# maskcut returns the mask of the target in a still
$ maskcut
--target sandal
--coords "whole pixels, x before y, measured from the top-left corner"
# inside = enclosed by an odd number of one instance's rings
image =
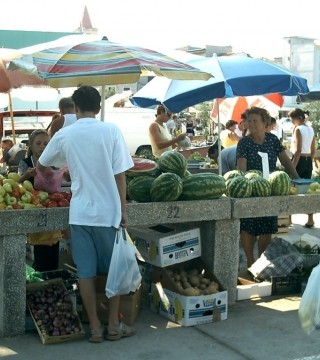
[[[116,326],[108,325],[107,329],[108,329],[106,336],[105,334],[105,339],[110,340],[112,341],[121,339],[123,337],[129,337],[134,335],[135,334],[135,330],[122,322],[120,322],[118,326]]]
[[[91,336],[89,338],[89,342],[96,343],[100,343],[104,341],[104,329],[102,325],[99,329],[91,330]]]

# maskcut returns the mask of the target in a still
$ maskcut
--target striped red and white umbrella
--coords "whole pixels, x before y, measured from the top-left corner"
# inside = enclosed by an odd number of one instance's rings
[[[277,117],[279,109],[281,108],[284,102],[284,99],[282,95],[277,93],[272,93],[272,94],[253,96],[240,97],[217,99],[214,100],[213,109],[211,114],[211,118],[216,122],[218,122],[218,112],[219,114],[220,122],[225,125],[227,121],[232,119],[240,123],[241,119],[241,114],[247,109],[253,106],[264,108],[270,112],[271,116]]]
[[[29,74],[35,75],[47,81],[49,85],[56,88],[69,87],[76,87],[80,85],[88,85],[95,86],[133,83],[137,82],[144,71],[150,71],[159,76],[163,76],[171,79],[188,80],[208,80],[212,75],[162,53],[150,49],[108,41],[107,38],[95,35],[78,35],[66,36],[54,41],[18,50],[24,55],[10,62],[9,68],[22,70]]]

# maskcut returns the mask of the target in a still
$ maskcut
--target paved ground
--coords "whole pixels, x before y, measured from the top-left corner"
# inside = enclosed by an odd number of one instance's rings
[[[228,309],[228,319],[224,321],[192,327],[182,327],[170,322],[149,310],[146,306],[143,306],[136,323],[137,334],[133,337],[114,342],[104,342],[100,344],[91,344],[84,340],[53,345],[42,345],[36,332],[30,331],[23,336],[0,339],[0,357],[9,360],[21,359],[26,360],[67,360],[75,358],[89,360],[97,359],[120,360],[147,360],[151,359],[164,360],[269,360],[311,360],[320,359],[319,333],[305,334],[301,329],[297,314],[300,301],[300,294],[278,298],[273,296],[249,300],[239,301]],[[288,234],[291,238],[298,238],[305,233],[320,237],[320,216],[315,216],[316,227],[312,229],[306,229],[302,226],[306,221],[306,215],[294,215],[292,219],[294,224],[290,229]]]

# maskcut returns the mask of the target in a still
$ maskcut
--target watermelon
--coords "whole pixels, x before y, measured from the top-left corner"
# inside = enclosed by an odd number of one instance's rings
[[[251,181],[244,176],[236,176],[236,177],[228,179],[226,182],[226,195],[231,197],[238,198],[246,198],[250,197],[252,192],[252,188]]]
[[[246,172],[244,176],[248,179],[250,180],[256,177],[260,177],[262,176],[255,172]]]
[[[176,174],[167,172],[162,174],[155,178],[152,184],[150,189],[150,193],[152,201],[159,202],[163,201],[164,202],[168,202],[176,200],[181,195],[183,187],[182,179]]]
[[[252,186],[252,192],[251,197],[266,197],[271,195],[271,186],[268,180],[257,174],[250,179],[249,179]],[[247,175],[244,176],[247,178]],[[250,175],[254,174],[252,173],[253,174],[248,174]]]
[[[250,174],[251,173],[256,174],[262,176],[263,176],[263,175],[262,171],[254,169],[250,169],[252,170],[248,170],[245,174]]]
[[[178,143],[178,147],[184,149],[191,147],[192,145],[190,138],[188,136],[184,139],[179,141]]]
[[[288,195],[290,190],[291,182],[289,175],[284,171],[273,171],[269,176],[269,182],[271,186],[271,195],[274,196],[283,196]]]
[[[179,152],[175,151],[165,151],[165,152],[161,154],[158,160],[157,164],[160,170],[165,173],[174,173],[181,177],[183,177],[187,169],[187,161],[183,155]]]
[[[231,178],[238,176],[244,176],[244,173],[242,171],[238,170],[232,170],[230,171],[229,171],[223,175],[223,176],[226,181]]]
[[[136,157],[132,157],[133,163],[134,161],[134,165],[133,167],[126,171],[126,175],[130,177],[140,176],[149,175],[154,175],[154,174],[157,170],[157,163],[154,161],[149,159]]]
[[[213,173],[207,173],[203,172],[205,173],[192,174],[182,179],[183,185],[183,189],[179,200],[202,200],[220,198],[224,193],[226,188],[225,183],[224,177]]]
[[[151,176],[139,176],[132,178],[132,179],[128,184],[127,188],[127,192],[130,199],[139,202],[150,202],[152,201],[150,193],[151,186],[155,178]]]

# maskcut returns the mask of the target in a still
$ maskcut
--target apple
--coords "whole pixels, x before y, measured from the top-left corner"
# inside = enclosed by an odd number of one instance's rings
[[[24,208],[25,207],[25,203],[21,200],[18,200],[17,204],[19,204],[21,208]]]
[[[34,190],[34,188],[32,184],[29,180],[25,180],[23,183],[23,187],[28,191]]]
[[[32,200],[32,195],[29,191],[25,191],[27,192],[21,196],[21,200],[25,203],[29,203],[30,204]]]
[[[53,193],[49,195],[49,199],[57,202],[62,199],[64,199],[64,197],[62,193],[54,192],[56,193]]]
[[[319,183],[318,182],[314,182],[309,185],[309,189],[311,189],[313,191],[319,188]]]
[[[50,200],[46,205],[47,209],[48,208],[58,207],[58,203],[56,201],[52,200]]]
[[[39,194],[38,195],[41,201],[42,204],[45,200],[47,200],[49,196],[48,192],[43,191],[39,191]]]
[[[3,180],[3,185],[9,183],[12,187],[13,188],[19,186],[19,183],[16,181],[12,179],[7,179],[7,178]]]
[[[27,203],[24,204],[24,209],[32,209],[37,208],[37,206],[33,204]]]
[[[18,204],[13,204],[12,207],[14,210],[21,209],[23,208],[17,203]]]
[[[19,182],[20,178],[20,175],[17,173],[13,172],[9,172],[7,176],[8,179],[11,179],[17,182]]]
[[[60,207],[68,207],[70,206],[70,202],[66,199],[64,198],[58,201],[59,208]]]
[[[16,197],[14,198],[20,199],[21,195],[21,194],[18,188],[14,188],[11,194],[11,196]]]
[[[11,184],[9,183],[4,183],[3,185],[3,189],[4,189],[6,193],[12,193],[13,189]]]
[[[8,205],[13,205],[17,203],[17,199],[9,194],[6,194],[5,197],[5,203]]]

